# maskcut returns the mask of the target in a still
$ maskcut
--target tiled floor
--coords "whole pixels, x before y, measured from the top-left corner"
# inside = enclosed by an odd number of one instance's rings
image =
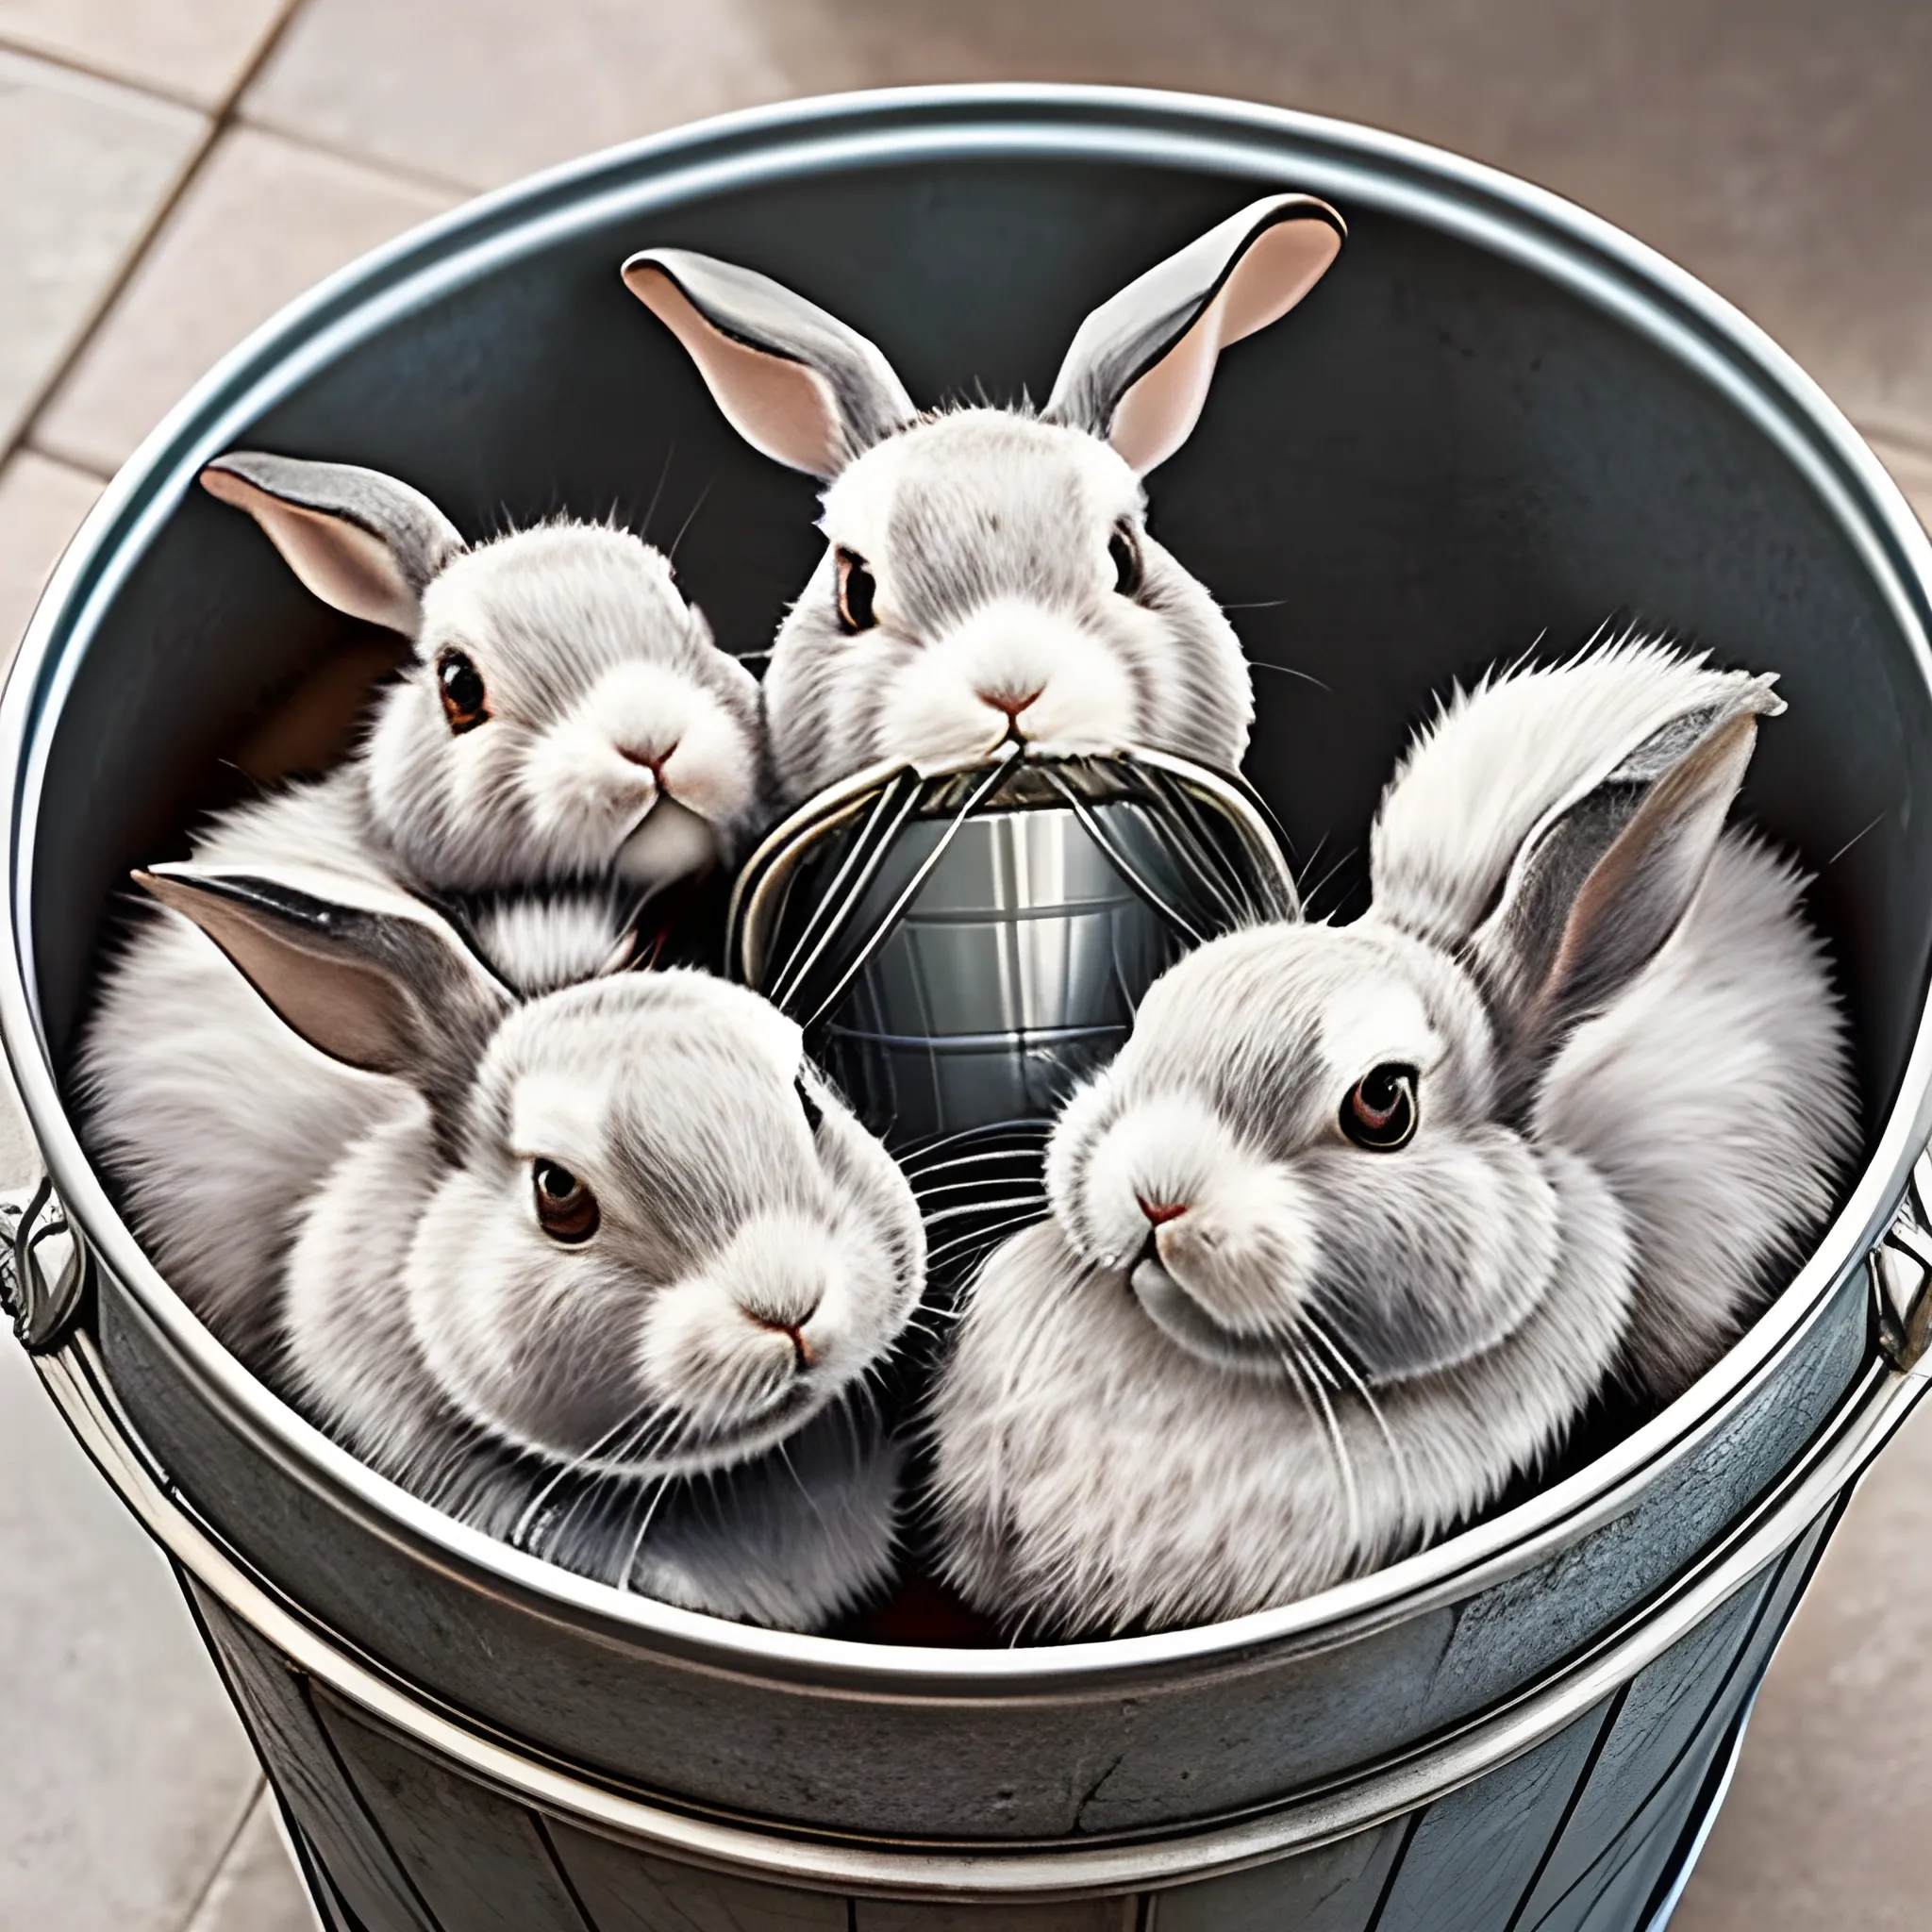
[[[104,480],[192,378],[288,295],[355,254],[470,192],[576,152],[708,112],[806,92],[966,77],[1097,79],[1225,92],[1349,115],[1462,149],[1562,190],[1668,251],[1745,307],[1801,358],[1872,439],[1928,519],[1932,499],[1932,8],[1895,0],[0,0],[0,655],[10,653],[42,577]],[[307,1923],[252,1762],[161,1566],[60,1432],[16,1350],[0,1354],[0,1927],[71,1932],[282,1932]],[[1932,1414],[1895,1445],[1861,1496],[1768,1681],[1734,1791],[1676,1922],[1680,1932],[1917,1926],[1928,1920],[1923,1805],[1932,1772]],[[25,1176],[31,1154],[10,1116],[0,1121],[0,1183]]]

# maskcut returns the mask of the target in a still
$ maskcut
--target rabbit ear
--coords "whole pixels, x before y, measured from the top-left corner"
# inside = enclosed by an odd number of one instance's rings
[[[356,466],[310,461],[249,452],[232,452],[204,468],[199,480],[210,493],[253,514],[305,586],[335,609],[414,637],[421,628],[421,595],[431,578],[466,545],[443,513],[424,494],[386,475]]]
[[[1579,1023],[1604,1008],[1646,967],[1675,931],[1704,877],[1753,752],[1757,716],[1783,709],[1767,679],[1740,680],[1722,697],[1683,713],[1637,745],[1603,779],[1547,812],[1520,846],[1495,909],[1473,937],[1473,955],[1527,1074]]]
[[[661,249],[634,254],[623,266],[623,279],[633,293],[669,326],[692,358],[726,418],[748,442],[776,461],[829,481],[860,453],[915,418],[917,411],[883,354],[869,340],[780,284],[752,271],[682,250]]]
[[[1334,261],[1347,230],[1338,211],[1311,196],[1283,193],[1253,204],[1138,278],[1087,317],[1074,336],[1044,410],[1045,420],[1079,426],[1108,441],[1136,472],[1143,475],[1174,453],[1191,435],[1205,403],[1220,350],[1278,319],[1300,302]]]
[[[466,1090],[476,1058],[515,1001],[437,915],[401,893],[384,893],[358,881],[339,881],[356,899],[325,898],[291,880],[207,872],[176,863],[133,874],[136,883],[203,928],[289,1028],[320,1051],[352,1068],[397,1076],[416,1085],[440,1109]]]

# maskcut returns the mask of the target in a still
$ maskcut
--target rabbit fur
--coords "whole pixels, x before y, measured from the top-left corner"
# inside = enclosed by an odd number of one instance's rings
[[[1011,741],[1041,758],[1104,754],[1141,745],[1233,772],[1245,752],[1254,709],[1248,671],[1234,631],[1207,590],[1148,534],[1141,475],[1183,442],[1199,416],[1219,349],[1279,318],[1321,278],[1341,243],[1341,218],[1309,196],[1276,195],[1247,208],[1126,287],[1082,324],[1044,409],[968,407],[921,414],[875,345],[782,286],[743,269],[676,250],[645,251],[625,264],[625,282],[679,336],[732,424],[763,452],[824,478],[824,555],[778,632],[764,685],[777,782],[789,804],[879,763],[909,764],[925,774],[977,765]]]
[[[1780,708],[1768,683],[1634,639],[1552,669],[1519,669],[1455,698],[1415,741],[1384,799],[1372,841],[1373,908],[1354,925],[1268,925],[1209,942],[1154,986],[1118,1058],[1068,1101],[1048,1150],[1051,1217],[996,1253],[974,1286],[933,1407],[934,1495],[949,1578],[978,1607],[1028,1628],[1108,1632],[1223,1618],[1291,1600],[1380,1565],[1448,1531],[1547,1456],[1606,1381],[1620,1377],[1655,1404],[1674,1398],[1728,1345],[1828,1210],[1857,1130],[1843,1027],[1793,867],[1742,829],[1722,829],[1760,715]],[[1381,1152],[1350,1141],[1345,1113],[1382,1067],[1411,1073],[1412,1139]]]
[[[799,1028],[753,993],[687,969],[618,975],[519,1003],[427,908],[317,873],[243,878],[171,866],[152,888],[205,928],[311,1051],[345,1057],[385,1098],[308,1200],[294,1204],[272,1378],[299,1409],[375,1469],[463,1520],[593,1574],[697,1609],[794,1628],[812,1628],[874,1591],[891,1570],[897,1450],[847,1410],[908,1322],[924,1283],[924,1235],[908,1184],[805,1059]],[[595,1204],[588,1236],[551,1229],[538,1191],[553,1162]]]
[[[343,767],[222,813],[193,840],[197,860],[227,872],[302,865],[447,895],[481,894],[473,936],[512,985],[539,991],[621,963],[640,900],[702,865],[730,861],[765,814],[762,734],[756,680],[712,643],[703,620],[677,593],[666,559],[628,533],[597,525],[546,525],[468,548],[434,504],[394,479],[347,466],[236,454],[204,473],[212,491],[254,513],[306,582],[339,608],[414,636],[415,662],[384,695],[361,750]],[[75,1065],[75,1089],[90,1147],[121,1186],[132,1224],[157,1263],[221,1338],[247,1359],[266,1344],[266,1287],[278,1275],[292,1210],[370,1118],[380,1098],[283,1029],[197,931],[159,907],[137,907],[133,930],[105,972]],[[458,649],[478,674],[490,715],[472,729],[455,730],[440,690],[441,669]]]

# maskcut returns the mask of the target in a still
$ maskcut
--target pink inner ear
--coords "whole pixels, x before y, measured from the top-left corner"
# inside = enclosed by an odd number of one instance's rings
[[[201,481],[209,493],[252,514],[307,589],[336,609],[413,638],[421,627],[421,602],[381,540],[341,518],[283,501],[227,471],[210,467],[202,473]]]
[[[318,1050],[352,1067],[380,1074],[405,1071],[407,1024],[403,994],[383,974],[357,960],[332,958],[308,949],[262,926],[243,908],[160,874],[137,872],[133,877],[156,897],[200,926],[285,1024]]]
[[[749,443],[775,460],[821,478],[831,478],[844,467],[847,456],[836,410],[822,377],[803,364],[759,350],[728,337],[706,319],[664,269],[648,262],[625,270],[625,286],[673,331],[699,369],[724,416]]]
[[[1311,217],[1279,222],[1256,240],[1199,317],[1169,351],[1126,391],[1117,407],[1108,438],[1113,446],[1137,473],[1145,474],[1178,449],[1191,432],[1203,408],[1220,350],[1277,320],[1301,301],[1337,258],[1342,238],[1327,221]]]

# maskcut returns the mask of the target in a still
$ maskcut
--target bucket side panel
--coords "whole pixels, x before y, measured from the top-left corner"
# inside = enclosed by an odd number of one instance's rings
[[[545,1819],[545,1828],[556,1857],[596,1932],[850,1932],[847,1904],[843,1897],[769,1885],[664,1859],[557,1819]]]
[[[1759,1678],[1829,1529],[1821,1522],[1773,1568],[1631,1682],[1623,1694],[1606,1745],[1565,1830],[1512,1922],[1529,1932],[1567,1932],[1587,1923],[1599,1896],[1630,1889],[1648,1894],[1662,1873],[1715,1757]]]
[[[1429,1807],[1420,1815],[1376,1926],[1376,1932],[1497,1932],[1534,1878],[1583,1787],[1607,1730],[1611,1705],[1607,1699],[1533,1751]]]
[[[271,1779],[344,1906],[368,1932],[442,1932],[363,1805],[314,1713],[306,1682],[205,1590],[191,1579],[184,1585],[219,1667]]]
[[[1151,1922],[1155,1932],[1367,1932],[1407,1841],[1412,1820],[1397,1820],[1291,1858],[1155,1894]]]
[[[529,1810],[438,1764],[363,1722],[328,1691],[318,1687],[311,1695],[319,1718],[358,1791],[443,1932],[602,1932],[589,1921],[552,1856],[541,1824]]]

